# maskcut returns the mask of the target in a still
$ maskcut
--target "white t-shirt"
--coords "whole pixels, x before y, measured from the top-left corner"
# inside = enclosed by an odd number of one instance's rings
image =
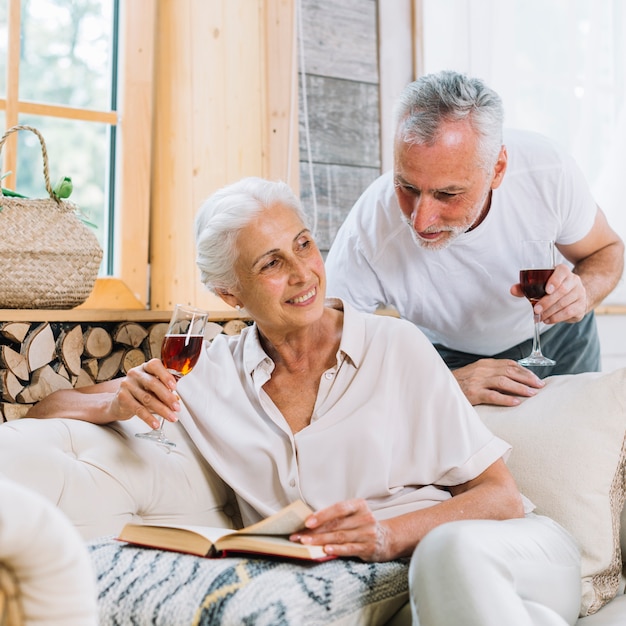
[[[448,491],[435,487],[461,484],[477,476],[511,448],[487,429],[428,340],[411,324],[403,320],[360,313],[346,304],[342,337],[336,364],[322,375],[311,423],[295,435],[262,387],[272,374],[274,364],[261,347],[255,325],[247,328],[238,336],[218,335],[204,351],[193,371],[177,384],[184,405],[179,419],[204,457],[237,495],[245,524],[252,523],[300,497],[315,510],[349,498],[365,498],[380,520],[435,504],[451,497]]]
[[[574,161],[543,136],[523,131],[506,131],[504,139],[508,154],[508,166],[501,185],[493,191],[491,208],[485,219],[476,229],[461,235],[446,249],[438,251],[421,249],[413,240],[409,226],[402,220],[393,185],[393,175],[390,171],[372,183],[353,207],[339,231],[327,257],[328,295],[342,298],[364,311],[372,311],[381,306],[395,306],[401,317],[418,325],[433,343],[464,352],[485,355],[496,354],[531,338],[533,330],[532,310],[527,300],[510,295],[510,287],[518,282],[521,265],[521,241],[525,239],[552,239],[561,244],[572,244],[584,238],[594,225],[597,207],[583,176]]]

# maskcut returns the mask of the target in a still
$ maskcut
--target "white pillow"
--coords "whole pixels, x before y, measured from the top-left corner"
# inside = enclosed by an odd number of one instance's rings
[[[516,407],[476,406],[477,411],[488,427],[498,436],[512,444],[513,450],[507,463],[518,484],[520,491],[535,503],[537,513],[549,516],[566,528],[578,540],[582,554],[582,593],[581,616],[592,614],[615,596],[618,590],[622,565],[620,542],[620,518],[626,497],[625,481],[626,473],[626,367],[610,373],[587,373],[546,378],[546,388]]]

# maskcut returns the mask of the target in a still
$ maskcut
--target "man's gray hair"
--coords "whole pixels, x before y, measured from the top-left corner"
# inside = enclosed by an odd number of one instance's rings
[[[442,123],[469,119],[471,125],[478,135],[482,167],[491,168],[495,163],[502,145],[502,130],[504,115],[502,101],[498,94],[478,78],[473,78],[457,72],[447,70],[438,73],[424,75],[406,87],[396,103],[395,109],[396,137],[407,143],[431,145],[437,140]]]
[[[263,211],[277,204],[291,208],[306,225],[307,221],[299,200],[287,184],[280,182],[275,182],[256,177],[248,177],[218,190],[203,203],[195,217],[196,262],[200,272],[201,281],[212,291],[217,294],[219,289],[229,291],[237,285],[235,266],[238,254],[236,240],[240,230],[244,228]]]

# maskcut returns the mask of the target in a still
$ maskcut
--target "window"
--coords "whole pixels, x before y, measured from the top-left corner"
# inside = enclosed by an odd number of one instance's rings
[[[620,188],[626,162],[626,7],[622,0],[483,0],[476,2],[465,0],[423,0],[423,72],[430,72],[442,69],[453,69],[480,76],[503,97],[506,125],[540,132],[558,141],[574,156],[585,174],[595,196],[614,229],[626,240],[626,216],[622,207]],[[626,284],[623,280],[606,302],[626,303]]]
[[[151,47],[143,44],[151,38],[155,9],[152,0],[0,0],[0,121],[5,130],[17,124],[34,126],[44,135],[48,152],[51,183],[63,176],[71,177],[75,186],[71,198],[92,225],[104,251],[102,274],[124,276],[126,267],[136,276],[138,266],[146,269],[136,278],[141,286],[133,289],[140,301],[147,302],[148,226],[147,216],[149,179],[138,181],[135,173],[129,174],[128,138],[132,133],[133,155],[150,153],[150,132],[136,132],[150,123],[151,105],[138,112],[131,103],[137,99],[136,79],[138,66],[143,73],[146,92],[151,90]],[[3,148],[3,173],[12,172],[2,181],[4,186],[33,197],[43,197],[46,193],[43,180],[41,148],[34,134],[22,131]],[[125,248],[119,229],[131,219],[130,229],[140,236],[141,241]],[[143,211],[134,203],[131,217],[129,198],[138,196],[136,188],[142,188]]]

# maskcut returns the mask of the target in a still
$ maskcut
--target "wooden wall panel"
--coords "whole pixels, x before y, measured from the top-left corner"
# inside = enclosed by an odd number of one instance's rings
[[[283,139],[287,134],[284,129],[289,123],[290,102],[275,98],[269,103],[267,95],[276,73],[266,65],[278,46],[290,53],[292,47],[291,4],[277,0],[160,0],[157,20],[157,68],[151,226],[151,309],[170,310],[176,302],[188,302],[216,311],[227,306],[201,286],[195,264],[194,217],[203,200],[219,187],[249,175],[261,175],[278,170],[276,165],[268,165],[271,155],[282,146],[279,141],[269,146],[270,127]],[[269,105],[277,112],[272,126],[267,124]],[[279,24],[282,29],[279,39],[273,39]],[[283,98],[290,98],[288,89],[281,92]],[[283,68],[280,75],[289,71]]]
[[[155,126],[151,204],[151,240],[150,251],[151,273],[151,309],[171,310],[177,301],[187,302],[192,298],[193,264],[193,252],[189,245],[190,213],[192,208],[191,181],[191,157],[190,150],[192,131],[190,123],[192,99],[191,84],[192,56],[190,30],[193,5],[192,0],[163,0],[158,4],[156,60],[157,72],[155,107]]]
[[[154,58],[155,49],[154,34],[156,15],[156,0],[146,0],[141,3],[129,3],[124,14],[128,22],[124,29],[125,62],[124,66],[126,91],[122,94],[124,114],[118,126],[119,140],[125,146],[118,165],[119,177],[118,185],[120,210],[115,226],[115,236],[120,248],[116,260],[115,275],[120,277],[125,284],[120,289],[127,287],[144,307],[148,302],[149,283],[146,263],[149,257],[149,243],[147,235],[150,225],[151,144],[143,139],[151,136],[153,124]]]
[[[301,198],[305,206],[309,207],[308,213],[316,233],[316,241],[321,250],[327,251],[338,229],[354,203],[369,184],[379,176],[380,170],[375,167],[359,167],[340,165],[315,163],[310,169],[307,162],[300,162],[300,178]],[[316,196],[316,202],[317,212],[313,211],[311,172],[313,177]]]
[[[273,0],[265,3],[265,28],[263,32],[266,61],[265,67],[266,103],[266,111],[264,116],[267,153],[263,175],[272,180],[282,180],[288,183],[297,194],[299,189],[298,170],[298,102],[296,9],[294,0]]]
[[[215,190],[244,176],[263,174],[265,114],[264,61],[262,32],[263,27],[260,3],[247,0],[224,2],[214,0],[210,2],[197,2],[194,19],[205,26],[193,36],[193,58],[199,60],[193,64],[192,79],[193,108],[190,115],[194,131],[191,144],[192,166],[191,170],[192,212],[194,217],[201,203]],[[222,302],[214,297],[202,286],[195,264],[195,246],[192,241],[191,248],[194,260],[193,284],[187,290],[194,295],[194,301],[205,305],[208,309],[215,308],[213,300],[222,306]]]
[[[190,302],[217,312],[226,306],[201,286],[195,266],[193,219],[202,201],[217,188],[251,174],[287,179],[298,190],[299,168],[291,165],[299,147],[303,155],[303,124],[296,124],[295,109],[298,105],[294,30],[296,23],[293,0],[159,0],[156,30],[156,55],[155,120],[152,183],[150,257],[150,304],[154,310],[170,310],[176,302]],[[312,194],[303,191],[305,209],[317,212],[324,242],[330,243],[337,226],[358,195],[380,169],[380,143],[377,52],[377,5],[375,0],[302,0],[303,51],[305,59],[319,58],[311,67],[327,75],[308,74],[308,136],[315,159],[310,165],[318,182],[321,206],[307,206]],[[350,175],[348,185],[341,178]]]
[[[340,3],[330,0],[302,0],[301,33],[299,124],[301,196],[305,210],[313,223],[318,244],[323,253],[328,250],[340,225],[355,201],[370,182],[381,173],[377,3],[373,0],[346,0]]]
[[[379,97],[377,85],[362,82],[341,80],[327,77],[306,75],[306,83],[308,114],[308,131],[310,135],[310,148],[312,160],[317,162],[372,167],[380,167],[380,150]],[[300,126],[300,160],[306,160],[308,154],[305,121],[301,115]]]
[[[374,84],[378,84],[378,47],[376,23],[376,0],[301,0],[302,16],[302,41],[304,48],[304,68],[307,74],[318,75]]]

